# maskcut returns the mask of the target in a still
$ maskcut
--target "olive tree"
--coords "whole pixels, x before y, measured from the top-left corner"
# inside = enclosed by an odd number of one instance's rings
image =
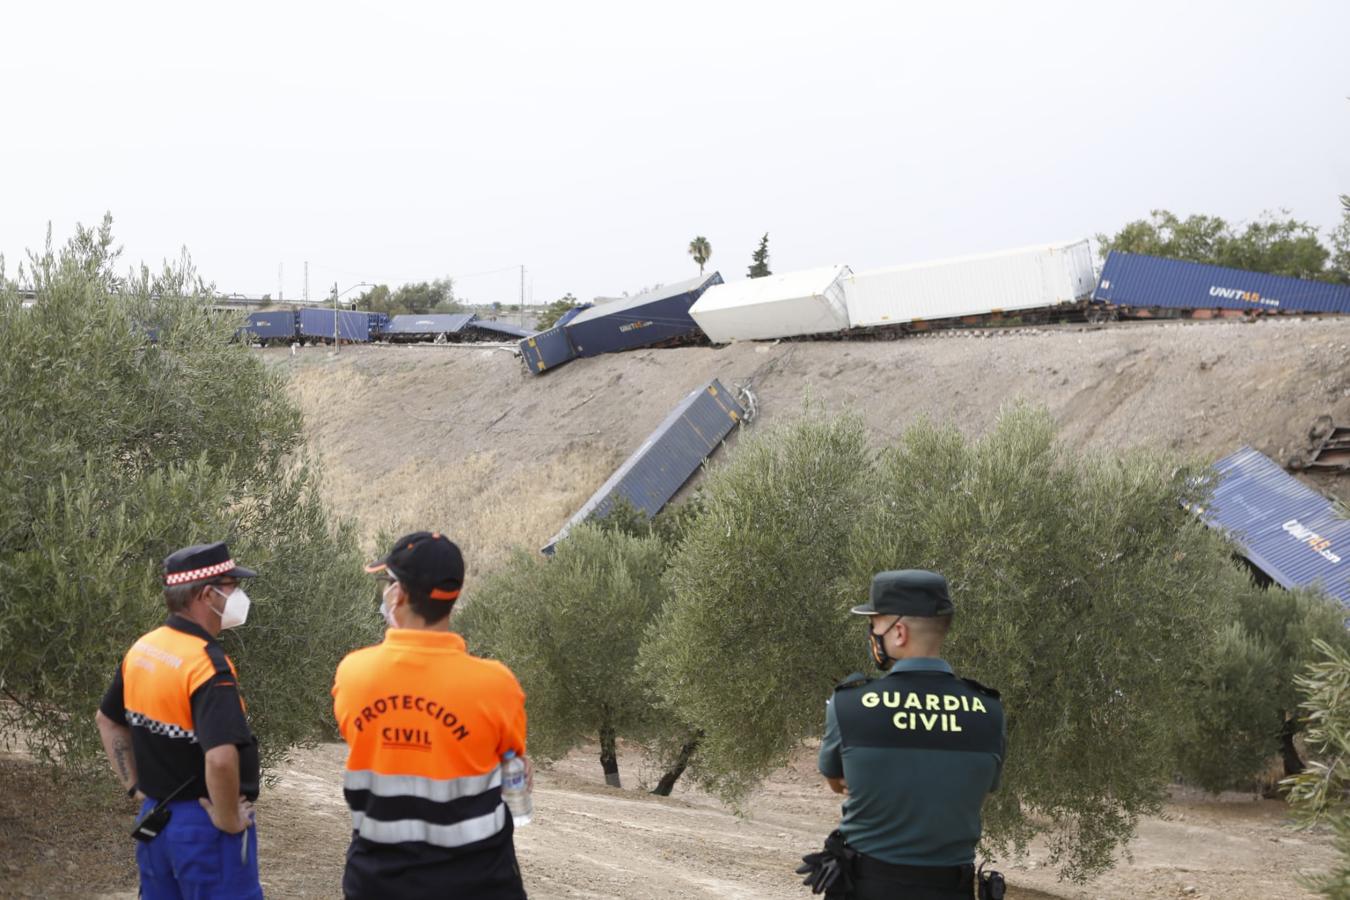
[[[119,276],[109,218],[97,229],[80,228],[62,249],[47,243],[17,274],[36,296],[29,307],[0,268],[0,454],[0,639],[0,727],[50,760],[78,769],[98,758],[99,743],[91,715],[129,644],[165,617],[158,574],[160,560],[179,545],[225,539],[237,557],[262,573],[250,590],[257,601],[246,627],[221,638],[240,668],[249,713],[268,759],[289,745],[331,733],[328,694],[333,669],[343,652],[377,634],[369,610],[351,603],[362,579],[353,529],[329,516],[320,498],[317,472],[305,458],[301,418],[282,381],[245,348],[231,341],[236,323],[208,311],[209,292],[185,257],[155,273],[144,266]]]
[[[519,549],[503,569],[485,579],[456,616],[456,627],[464,632],[474,651],[502,660],[515,672],[526,692],[531,755],[545,761],[556,760],[588,740],[599,739],[601,766],[608,784],[620,786],[616,740],[623,737],[645,740],[664,725],[636,665],[642,635],[664,604],[665,590],[660,580],[665,560],[661,542],[653,537],[640,537],[588,523],[573,529],[549,559]]]
[[[665,578],[672,596],[643,644],[643,663],[670,715],[688,722],[696,739],[681,747],[693,777],[731,801],[740,801],[754,784],[780,764],[802,740],[820,732],[825,694],[854,654],[858,633],[845,627],[848,614],[831,601],[833,582],[843,572],[849,528],[866,503],[864,488],[872,459],[863,425],[857,417],[827,418],[814,414],[790,426],[747,436],[704,484],[701,514],[688,523]]]
[[[1345,628],[1345,609],[1337,602],[1316,591],[1264,590],[1253,585],[1235,594],[1237,616],[1220,630],[1217,641],[1199,658],[1200,662],[1187,695],[1190,710],[1180,720],[1178,755],[1180,771],[1189,780],[1212,792],[1255,784],[1278,753],[1286,776],[1297,774],[1305,768],[1294,741],[1306,723],[1298,708],[1302,698],[1296,681],[1318,654],[1314,646],[1318,641],[1350,651],[1350,637]]]
[[[870,504],[851,535],[849,576],[837,601],[841,607],[864,591],[872,572],[896,568],[932,568],[948,577],[956,607],[955,625],[945,653],[959,672],[1001,690],[1008,718],[1008,752],[1001,790],[986,803],[986,848],[997,854],[1023,848],[1032,834],[1042,833],[1063,876],[1081,881],[1110,867],[1114,853],[1132,836],[1139,816],[1158,810],[1172,767],[1172,745],[1193,661],[1212,643],[1218,624],[1231,617],[1231,595],[1245,587],[1245,575],[1232,564],[1227,545],[1183,508],[1204,498],[1207,471],[1149,453],[1080,455],[1056,440],[1055,425],[1045,411],[1020,407],[1007,410],[988,434],[970,441],[954,429],[919,423],[880,456]]]
[[[1312,645],[1317,658],[1297,680],[1304,697],[1301,711],[1308,724],[1306,739],[1314,760],[1307,770],[1285,781],[1290,790],[1288,799],[1305,825],[1327,824],[1333,832],[1337,859],[1330,871],[1306,879],[1305,885],[1329,900],[1350,900],[1350,806],[1346,799],[1350,794],[1350,650],[1318,640]]]

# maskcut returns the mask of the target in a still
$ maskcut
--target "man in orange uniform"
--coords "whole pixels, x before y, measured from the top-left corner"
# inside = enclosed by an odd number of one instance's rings
[[[464,580],[464,563],[458,546],[438,533],[418,532],[401,537],[385,557],[366,568],[386,581],[381,607],[389,628],[382,644],[351,652],[338,667],[333,688],[334,709],[341,734],[349,746],[343,790],[353,817],[353,834],[343,880],[344,897],[354,900],[413,900],[456,897],[510,900],[526,897],[514,852],[512,819],[501,796],[501,759],[508,750],[524,757],[526,728],[524,694],[514,675],[501,663],[468,655],[463,638],[449,630],[449,617]]]
[[[138,638],[119,667],[95,717],[110,763],[129,795],[143,799],[141,816],[166,799],[169,819],[151,840],[136,843],[142,897],[146,900],[210,900],[216,898],[262,899],[252,805],[259,791],[258,742],[248,726],[234,666],[215,639],[222,630],[245,624],[250,602],[239,580],[257,574],[235,564],[224,542],[181,548],[164,561],[164,595],[169,614],[166,624]]]

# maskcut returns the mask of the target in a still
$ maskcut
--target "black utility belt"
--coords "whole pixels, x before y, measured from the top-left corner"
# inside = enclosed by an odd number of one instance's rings
[[[858,852],[853,864],[853,873],[856,878],[871,880],[884,880],[917,887],[968,889],[975,883],[975,868],[973,863],[959,866],[936,867],[914,866],[889,863]]]

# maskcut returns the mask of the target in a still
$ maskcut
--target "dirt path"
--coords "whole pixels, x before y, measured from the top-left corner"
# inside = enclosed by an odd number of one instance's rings
[[[809,753],[775,775],[752,800],[750,818],[736,818],[707,796],[686,787],[671,798],[655,798],[636,788],[606,788],[593,752],[578,752],[536,778],[536,820],[517,834],[518,854],[531,898],[621,898],[625,900],[703,898],[807,900],[810,896],[791,872],[801,854],[815,848],[835,822],[837,803],[815,776]],[[1290,831],[1281,803],[1233,795],[1214,800],[1183,792],[1167,808],[1167,819],[1145,819],[1128,858],[1101,881],[1081,888],[1061,883],[1045,865],[1045,849],[1037,846],[1023,865],[1002,867],[1011,880],[1013,900],[1090,900],[1115,898],[1222,898],[1226,900],[1304,900],[1313,896],[1297,887],[1296,876],[1328,866],[1334,858],[1329,835]],[[350,827],[340,788],[343,747],[328,744],[296,754],[258,804],[264,888],[270,898],[329,898],[337,895]],[[12,824],[0,831],[5,861],[0,896],[135,898],[130,842],[120,840],[120,816],[112,812],[72,833],[50,826],[38,844],[18,840]],[[638,771],[639,761],[627,754],[620,760],[627,780]],[[12,768],[4,786],[15,788]],[[116,829],[118,840],[100,833]]]

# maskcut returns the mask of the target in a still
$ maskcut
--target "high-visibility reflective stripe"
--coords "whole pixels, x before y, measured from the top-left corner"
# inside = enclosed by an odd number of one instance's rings
[[[125,712],[125,717],[129,725],[142,728],[153,734],[171,738],[185,739],[193,743],[198,742],[194,731],[171,723],[162,722],[128,708]]]
[[[436,802],[446,802],[457,799],[481,794],[493,788],[500,787],[502,782],[500,767],[496,767],[490,773],[447,779],[438,779],[409,775],[395,775],[383,774],[368,770],[346,771],[344,778],[344,789],[356,791],[367,791],[379,797],[413,797]]]
[[[501,831],[505,824],[506,808],[504,803],[499,805],[494,812],[450,825],[438,825],[416,819],[407,819],[392,821],[383,821],[370,818],[363,812],[353,811],[353,828],[361,837],[376,843],[391,844],[409,842],[421,842],[440,847],[451,848],[459,847],[491,837]]]

